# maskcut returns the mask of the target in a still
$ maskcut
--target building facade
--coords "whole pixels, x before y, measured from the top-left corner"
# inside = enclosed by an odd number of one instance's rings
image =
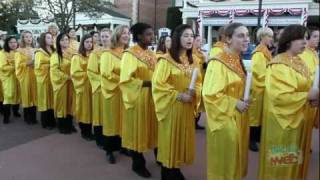
[[[183,8],[181,8],[183,23],[187,23],[192,25],[195,31],[207,39],[209,45],[212,45],[212,42],[215,41],[218,35],[217,31],[219,27],[223,26],[231,22],[239,22],[248,26],[251,32],[256,30],[259,11],[259,0],[190,0],[192,1],[184,0],[183,2]],[[281,27],[291,24],[319,24],[319,20],[314,20],[319,18],[319,3],[316,3],[312,0],[262,0],[262,16],[260,26],[268,26],[276,30]]]

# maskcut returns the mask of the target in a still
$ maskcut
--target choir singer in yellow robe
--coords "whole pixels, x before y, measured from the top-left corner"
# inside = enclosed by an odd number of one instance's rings
[[[272,59],[272,55],[268,48],[271,47],[273,40],[273,30],[267,27],[263,27],[265,28],[260,28],[257,32],[257,38],[260,43],[252,53],[251,65],[251,69],[253,76],[251,94],[251,103],[250,107],[248,111],[249,115],[250,127],[250,142],[249,146],[250,150],[257,152],[259,150],[257,142],[260,142],[261,127],[261,123],[263,115],[263,101],[264,97],[265,81],[266,67],[268,62]]]
[[[114,156],[113,152],[120,149],[121,151],[121,125],[123,110],[123,103],[119,86],[121,58],[122,58],[123,52],[128,46],[129,38],[129,26],[117,26],[114,30],[111,37],[111,48],[108,50],[103,52],[101,56],[101,86],[103,98],[103,134],[105,138],[105,143],[106,157],[110,164],[116,163],[116,160]],[[101,36],[102,43],[105,39]]]
[[[102,103],[103,99],[101,91],[101,81],[100,68],[101,60],[100,62],[101,55],[104,51],[108,49],[110,44],[111,30],[106,28],[101,30],[100,35],[100,37],[102,44],[101,48],[100,46],[93,50],[90,54],[88,62],[87,74],[92,88],[92,123],[94,131],[95,141],[96,139],[96,145],[102,149],[103,149],[103,137],[102,133],[103,111],[104,111]]]
[[[209,57],[211,58],[216,56],[218,54],[222,52],[226,46],[226,38],[224,33],[225,27],[220,27],[218,32],[219,36],[218,40],[213,46],[209,53]]]
[[[93,48],[92,36],[87,34],[83,36],[81,40],[79,49],[77,54],[73,55],[71,62],[71,67],[70,69],[71,73],[71,77],[74,87],[76,95],[75,112],[76,119],[78,120],[82,138],[88,141],[94,140],[94,137],[92,133],[92,91],[90,83],[88,78],[87,71],[87,67],[89,56]]]
[[[298,55],[303,52],[306,42],[306,33],[307,29],[303,26],[299,25],[289,25],[284,30],[279,39],[278,55],[268,64],[266,78],[266,89],[265,93],[267,97],[265,100],[266,110],[263,121],[260,156],[259,178],[262,180],[283,180],[287,179],[294,180],[306,180],[307,176],[303,169],[307,169],[310,149],[307,145],[308,137],[307,133],[308,127],[307,105],[310,104],[313,108],[319,104],[319,89],[311,88],[312,82],[310,75],[310,70],[306,64]]]
[[[32,33],[28,31],[24,31],[21,35],[21,41],[20,46],[15,54],[15,68],[16,76],[19,82],[21,91],[21,101],[23,109],[24,115],[24,119],[27,124],[37,124],[36,115],[36,80],[34,70],[34,53],[35,49],[33,47],[33,40]]]
[[[206,111],[208,128],[207,126],[207,176],[208,180],[238,180],[245,176],[247,171],[248,157],[248,150],[249,128],[248,117],[246,112],[249,106],[249,102],[243,100],[244,89],[246,77],[246,72],[240,57],[242,52],[247,51],[249,40],[249,33],[247,28],[243,25],[239,23],[233,23],[226,26],[225,31],[228,47],[223,51],[209,61],[203,85],[202,95]]]
[[[158,140],[158,161],[162,163],[161,176],[161,180],[173,180],[171,179],[181,180],[185,179],[180,170],[181,166],[186,164],[191,165],[195,156],[195,124],[194,122],[195,112],[197,108],[197,97],[199,97],[202,81],[197,59],[193,59],[192,54],[192,49],[194,38],[192,28],[188,25],[180,25],[174,30],[172,38],[172,47],[167,54],[162,57],[160,57],[152,80],[152,90],[158,122],[159,139]],[[189,88],[193,71],[196,67],[198,71],[195,87]]]
[[[54,44],[52,36],[49,32],[40,34],[40,48],[36,50],[35,55],[35,73],[37,85],[37,108],[41,115],[40,120],[41,118],[41,124],[43,128],[50,129],[54,128],[56,124],[54,116],[53,105],[53,91],[51,82],[50,77],[50,57],[54,50],[55,50],[53,44]]]
[[[69,50],[69,38],[66,33],[61,33],[57,36],[56,43],[56,52],[51,55],[50,62],[50,76],[53,89],[54,108],[55,116],[57,119],[59,132],[62,134],[70,134],[73,132],[77,132],[73,124],[73,101],[75,101],[74,96],[74,90],[73,85],[71,80],[70,71],[71,61],[72,55]]]
[[[137,43],[137,44],[125,51],[122,57],[121,64],[120,83],[120,87],[125,108],[122,127],[122,146],[127,149],[131,150],[132,166],[132,170],[140,176],[145,177],[150,177],[151,175],[145,166],[145,161],[143,153],[148,151],[148,150],[156,148],[157,142],[157,125],[151,91],[151,81],[156,61],[155,53],[148,49],[152,42],[154,37],[154,33],[150,25],[143,23],[137,23],[130,28],[133,35],[133,41]]]
[[[10,36],[5,40],[3,50],[4,51],[0,51],[0,76],[2,83],[4,101],[3,102],[3,123],[6,124],[10,122],[11,106],[13,110],[13,114],[16,118],[21,116],[19,112],[18,112],[20,100],[20,90],[17,78],[16,79],[14,63],[15,63],[15,54],[17,47],[18,49],[18,44],[17,40],[14,36]]]

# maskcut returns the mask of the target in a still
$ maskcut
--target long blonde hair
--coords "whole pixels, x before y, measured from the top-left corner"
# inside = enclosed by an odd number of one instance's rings
[[[126,28],[129,29],[129,26],[124,25],[120,25],[116,27],[112,33],[111,40],[111,48],[116,48],[118,46],[120,38],[123,32]],[[129,45],[127,43],[124,48],[127,49]]]
[[[26,46],[26,42],[25,44],[24,38],[26,34],[31,34],[32,37],[32,33],[29,31],[25,31],[27,30],[23,31],[21,34],[20,43],[20,48],[25,48]],[[34,43],[32,41],[31,47],[34,47]],[[33,41],[33,36],[32,39]]]

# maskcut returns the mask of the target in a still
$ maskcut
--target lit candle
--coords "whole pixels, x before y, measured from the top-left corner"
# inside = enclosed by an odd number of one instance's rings
[[[249,99],[251,86],[252,78],[252,72],[249,72],[248,70],[247,74],[245,88],[243,100],[246,101],[250,100]]]
[[[315,77],[313,82],[313,86],[312,87],[316,89],[317,88],[319,88],[319,65],[317,65],[315,73]]]
[[[195,89],[195,85],[198,75],[198,70],[199,72],[198,68],[194,68],[193,71],[191,81],[189,87],[189,89],[194,90]]]

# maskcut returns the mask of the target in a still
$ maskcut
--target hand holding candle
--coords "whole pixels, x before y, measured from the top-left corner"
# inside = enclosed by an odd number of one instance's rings
[[[252,78],[252,72],[247,71],[249,72],[247,74],[246,81],[244,95],[243,99],[244,101],[248,101],[249,99],[251,86]]]

